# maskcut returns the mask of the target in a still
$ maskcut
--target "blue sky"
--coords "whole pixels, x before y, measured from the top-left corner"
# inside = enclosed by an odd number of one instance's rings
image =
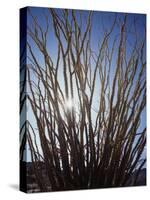
[[[119,41],[119,34],[120,28],[119,24],[123,22],[124,17],[124,13],[105,12],[99,11],[93,11],[92,22],[91,45],[92,50],[96,52],[98,51],[98,45],[102,38],[105,30],[109,30],[113,23],[116,16],[117,18],[117,22],[111,35],[109,41],[109,46],[111,47],[115,37],[117,41],[116,44],[116,48]],[[132,51],[135,40],[134,28],[134,20],[136,20],[136,28],[137,36],[141,42],[144,38],[145,31],[144,27],[146,23],[146,15],[142,14],[136,14],[128,14],[126,26],[127,36],[127,41],[126,45],[127,51],[127,57],[129,57]],[[47,8],[43,8],[31,7],[30,9],[33,16],[35,16],[44,31],[46,28],[45,14],[48,17],[50,27],[48,32],[48,36],[49,40],[47,42],[47,47],[51,56],[55,64],[56,60],[57,50],[57,43],[52,26],[52,20],[50,16]],[[34,43],[28,35],[27,39],[31,46],[41,66],[45,65],[44,64],[44,60],[42,55]],[[99,78],[96,79],[96,84],[93,103],[94,110],[97,106],[97,102],[99,97],[100,84],[99,86]],[[141,116],[141,124],[139,128],[139,131],[143,129],[146,125],[146,109],[144,109]],[[110,73],[113,78],[114,74],[116,64],[117,50],[113,57],[111,70]],[[86,21],[88,15],[88,11],[82,11],[83,18],[83,33],[85,29],[84,25]],[[31,16],[28,15],[27,20],[27,24],[32,30],[33,25]],[[64,82],[62,78],[62,69],[60,69],[59,80],[63,90],[64,88]],[[28,117],[31,122],[36,125],[33,116],[30,112],[30,108],[28,108]],[[79,14],[81,11],[77,11],[77,21],[80,22]],[[56,9],[57,14],[61,16],[61,9]],[[27,156],[27,160],[30,160],[30,154],[28,151]],[[140,68],[140,64],[137,71],[139,74]],[[144,52],[144,57],[146,56],[146,52]],[[94,120],[94,113],[93,115],[93,122]],[[31,62],[28,59],[27,62]],[[29,51],[28,54],[30,56]],[[34,79],[34,74],[33,77]]]

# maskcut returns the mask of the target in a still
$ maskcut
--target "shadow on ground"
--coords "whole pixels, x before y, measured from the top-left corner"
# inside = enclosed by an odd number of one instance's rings
[[[19,189],[19,185],[17,184],[9,184],[9,187],[13,189],[14,190],[18,191]]]

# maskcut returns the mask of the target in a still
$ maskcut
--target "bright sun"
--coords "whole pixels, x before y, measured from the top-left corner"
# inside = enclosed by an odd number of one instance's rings
[[[65,104],[66,108],[71,109],[73,108],[73,100],[71,99],[67,99],[69,100],[66,100]]]

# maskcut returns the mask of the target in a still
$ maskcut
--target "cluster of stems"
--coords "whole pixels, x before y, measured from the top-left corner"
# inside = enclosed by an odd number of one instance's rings
[[[132,21],[135,32],[133,33],[135,40],[130,47],[128,43],[128,32],[127,25],[128,15],[124,13],[121,20],[116,14],[110,27],[99,33],[100,39],[97,43],[97,50],[94,49],[92,43],[93,37],[92,35],[93,31],[92,20],[94,16],[94,12],[88,11],[87,15],[83,15],[82,11],[48,9],[47,15],[45,15],[45,24],[44,28],[37,19],[29,10],[29,14],[32,20],[32,26],[27,26],[27,56],[26,75],[24,79],[21,95],[21,110],[25,100],[31,117],[25,121],[21,130],[25,134],[21,147],[28,143],[36,179],[41,191],[49,191],[94,188],[126,186],[131,178],[132,174],[136,171],[136,175],[132,184],[135,184],[141,169],[145,165],[146,159],[143,155],[146,142],[146,128],[140,128],[142,121],[142,115],[145,111],[146,101],[146,77],[145,38],[139,40],[136,30],[136,20]],[[56,47],[55,51],[49,46],[51,38],[49,32],[52,31],[55,38]],[[47,180],[40,170],[40,163],[44,163]],[[25,84],[27,93],[23,96]],[[116,26],[118,29],[118,33],[114,34]],[[23,147],[20,151],[23,158]],[[67,105],[71,100],[71,106]]]

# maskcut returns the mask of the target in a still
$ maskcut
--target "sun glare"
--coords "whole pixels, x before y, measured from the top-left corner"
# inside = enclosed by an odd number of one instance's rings
[[[65,105],[67,109],[72,109],[74,105],[73,102],[73,100],[72,99],[68,99],[67,101],[66,99]]]

